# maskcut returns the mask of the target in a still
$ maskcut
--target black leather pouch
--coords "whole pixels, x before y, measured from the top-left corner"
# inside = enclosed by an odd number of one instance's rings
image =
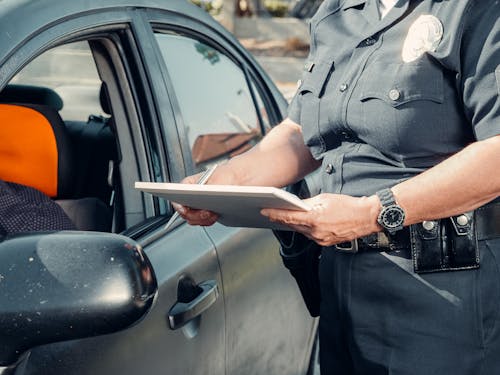
[[[318,268],[322,248],[318,244],[299,233],[295,232],[274,231],[275,235],[281,243],[280,253],[284,265],[289,271],[294,278],[298,286],[306,306],[311,316],[315,317],[319,316],[321,298]]]
[[[415,272],[420,273],[472,269],[479,267],[479,251],[478,247],[474,216],[474,212],[469,212],[464,214],[440,220],[432,221],[428,221],[410,226],[412,258]]]

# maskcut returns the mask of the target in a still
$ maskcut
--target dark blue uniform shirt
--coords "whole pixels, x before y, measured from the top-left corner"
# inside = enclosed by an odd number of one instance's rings
[[[341,193],[356,196],[369,195],[382,188],[392,186],[437,164],[475,140],[481,140],[500,134],[500,20],[500,4],[498,0],[419,0],[401,1],[380,21],[376,0],[326,0],[311,21],[311,49],[297,93],[290,106],[289,117],[302,126],[305,142],[316,159],[322,159],[322,192]]]

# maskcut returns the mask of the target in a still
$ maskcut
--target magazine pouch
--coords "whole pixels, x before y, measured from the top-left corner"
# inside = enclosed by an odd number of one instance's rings
[[[473,212],[467,212],[467,213],[439,220],[431,221],[426,221],[416,224],[410,226],[411,244],[412,258],[415,272],[420,273],[472,269],[479,267],[479,251],[477,241],[477,237]]]

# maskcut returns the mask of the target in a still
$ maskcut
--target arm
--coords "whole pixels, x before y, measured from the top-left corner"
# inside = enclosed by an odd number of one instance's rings
[[[257,145],[248,151],[231,159],[218,167],[207,182],[211,184],[269,186],[282,187],[299,180],[319,166],[320,162],[314,159],[303,141],[301,127],[290,119],[286,119],[281,123],[273,128]],[[174,207],[185,220],[194,225],[211,225],[218,219],[214,213],[208,211],[191,209],[174,203]],[[199,176],[195,175],[183,179],[183,183],[196,183]]]
[[[394,186],[392,190],[398,203],[403,207],[406,213],[405,225],[455,215],[477,208],[500,195],[500,174],[498,174],[498,165],[500,161],[500,134],[489,139],[473,143],[448,159],[423,173]],[[321,194],[306,201],[315,209],[306,213],[281,210],[266,209],[262,212],[272,220],[286,223],[322,245],[326,246],[352,240],[382,230],[376,220],[381,208],[379,199],[376,195],[358,198],[344,195],[328,194]]]
[[[273,128],[255,147],[243,154],[231,159],[226,163],[218,167],[210,181],[211,184],[222,184],[282,187],[299,180],[317,168],[320,163],[313,158],[309,150],[305,145],[302,136],[301,127],[290,119],[286,119],[281,123]]]
[[[431,169],[411,179],[394,186],[392,190],[398,201],[408,213],[405,223],[407,225],[427,220],[451,216],[474,209],[494,199],[500,195],[500,175],[497,168],[500,163],[500,134],[489,139],[473,143],[458,153]]]

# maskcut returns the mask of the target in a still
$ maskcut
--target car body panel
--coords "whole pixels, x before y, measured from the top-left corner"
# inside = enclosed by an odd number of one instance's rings
[[[216,224],[206,229],[215,243],[221,266],[226,310],[227,354],[226,362],[227,374],[241,373],[246,374],[304,374],[307,368],[310,352],[304,349],[304,344],[310,348],[314,339],[315,321],[310,318],[302,300],[297,298],[297,288],[291,276],[282,264],[275,238],[269,230],[261,229],[249,229],[244,231]],[[246,268],[241,270],[240,264],[245,264]],[[253,332],[250,336],[242,332]],[[284,347],[288,351],[283,355]]]
[[[182,27],[201,33],[237,62],[243,71],[252,77],[264,97],[275,122],[283,116],[287,103],[255,60],[227,31],[203,11],[183,1],[147,0],[143,1],[103,0],[70,1],[56,0],[29,1],[0,0],[0,89],[26,64],[48,48],[71,39],[106,38],[121,31],[123,39],[116,43],[128,51],[116,50],[117,59],[123,59],[123,72],[114,71],[117,83],[109,86],[114,113],[122,155],[120,166],[123,198],[128,216],[127,227],[139,222],[142,229],[129,231],[137,242],[142,245],[154,268],[159,288],[155,304],[147,316],[132,328],[109,335],[49,345],[35,349],[19,367],[17,374],[134,374],[145,371],[151,374],[285,374],[302,374],[306,371],[314,337],[316,322],[309,317],[293,279],[282,265],[277,242],[269,229],[227,228],[217,224],[210,228],[193,227],[183,223],[170,230],[163,230],[158,200],[133,190],[133,182],[140,179],[152,181],[156,178],[175,181],[194,171],[184,143],[183,118],[176,113],[175,93],[155,42],[151,25],[160,24],[170,27]],[[209,280],[216,281],[220,296],[201,316],[182,328],[172,331],[168,325],[169,312],[179,299],[179,280],[189,278],[196,284]],[[150,137],[154,139],[162,176],[157,177],[151,167],[153,157],[146,143]],[[104,76],[112,68],[103,63],[98,69]],[[30,22],[19,22],[31,13]],[[139,95],[146,104],[137,104]],[[148,112],[147,125],[142,112]]]
[[[159,287],[154,306],[144,319],[131,328],[114,334],[49,345],[33,350],[22,374],[116,374],[131,375],[146,371],[151,374],[162,374],[166,371],[171,374],[183,374],[216,375],[224,373],[224,301],[221,297],[193,324],[174,331],[168,327],[168,312],[177,300],[177,286],[179,277],[189,275],[198,283],[207,280],[213,280],[222,285],[216,253],[205,232],[199,228],[187,226],[180,226],[169,235],[168,242],[160,240],[145,248],[145,252],[153,266]],[[193,360],[193,353],[198,358],[203,358],[202,362]],[[186,237],[190,239],[188,246],[185,241]]]

